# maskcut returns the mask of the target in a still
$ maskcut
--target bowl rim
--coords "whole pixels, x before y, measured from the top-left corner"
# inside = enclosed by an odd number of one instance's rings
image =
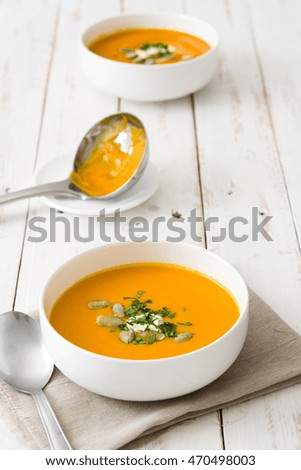
[[[103,19],[85,28],[80,37],[80,46],[89,56],[98,58],[106,63],[117,64],[127,68],[130,67],[137,67],[142,70],[147,70],[154,69],[153,64],[137,64],[118,61],[107,58],[97,54],[90,50],[84,40],[84,36],[91,30],[101,24],[107,22],[121,18],[133,18],[153,16],[164,18],[166,17],[193,20],[205,25],[211,29],[216,36],[216,42],[214,46],[210,44],[210,49],[206,52],[187,61],[180,61],[166,64],[162,63],[160,67],[156,67],[155,70],[160,70],[160,68],[165,67],[163,68],[182,67],[190,63],[198,62],[213,54],[218,50],[220,41],[220,36],[214,27],[208,22],[195,16],[178,13],[166,12],[155,13],[151,12],[146,12],[144,13],[123,13],[119,15],[111,16]],[[197,38],[202,39],[201,37],[194,34]],[[143,68],[140,66],[143,65]]]
[[[204,254],[216,260],[224,265],[238,277],[241,283],[245,298],[243,307],[240,310],[240,316],[228,331],[214,341],[202,347],[180,355],[153,359],[128,359],[111,357],[93,352],[82,348],[63,337],[50,323],[44,308],[44,299],[49,284],[54,279],[58,272],[72,264],[75,260],[79,260],[87,255],[100,250],[103,250],[109,247],[114,249],[117,246],[135,246],[137,242],[129,241],[124,242],[115,242],[95,247],[84,251],[71,257],[54,270],[46,280],[41,291],[39,299],[39,318],[43,317],[48,327],[57,337],[61,341],[65,342],[72,347],[80,351],[83,355],[101,359],[106,361],[115,363],[118,362],[132,364],[141,364],[162,362],[171,362],[177,360],[181,360],[180,358],[188,357],[196,355],[201,351],[210,349],[220,342],[242,323],[246,316],[248,317],[249,307],[249,292],[246,284],[243,278],[237,269],[232,266],[228,261],[203,247],[185,242],[182,242],[178,245],[182,248],[195,249],[201,250]],[[140,242],[140,245],[146,245],[150,246],[159,245],[171,245],[171,243],[166,241],[152,242],[153,241]],[[215,279],[211,277],[214,281],[220,282]]]

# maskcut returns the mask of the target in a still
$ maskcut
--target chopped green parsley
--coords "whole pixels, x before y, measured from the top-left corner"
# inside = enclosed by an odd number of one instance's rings
[[[121,304],[112,304],[112,312],[117,311],[113,307],[117,305],[122,308],[123,318],[116,319],[116,317],[101,316],[96,319],[97,324],[101,326],[111,326],[116,323],[116,328],[111,328],[110,332],[120,331],[119,336],[120,340],[127,344],[131,343],[135,345],[147,344],[152,345],[157,341],[161,341],[168,338],[177,338],[179,334],[177,330],[177,325],[192,326],[191,322],[179,323],[181,322],[174,323],[170,321],[176,317],[176,312],[172,312],[168,307],[164,306],[157,310],[152,308],[152,299],[141,300],[146,291],[139,290],[135,297],[123,297],[124,300],[131,300],[130,304],[126,307]],[[190,339],[190,332],[186,339]],[[117,315],[121,317],[122,315]]]

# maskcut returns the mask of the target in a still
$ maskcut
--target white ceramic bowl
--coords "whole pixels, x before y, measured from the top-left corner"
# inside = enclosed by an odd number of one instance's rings
[[[149,242],[143,243],[129,243],[109,244],[85,252],[76,256],[64,264],[51,275],[43,289],[40,300],[40,316],[43,339],[55,364],[67,377],[84,388],[105,396],[118,399],[137,401],[161,400],[183,395],[205,386],[223,374],[236,359],[241,350],[245,340],[248,324],[248,293],[247,288],[240,274],[229,264],[211,252],[193,245],[162,242],[156,243]],[[240,317],[231,329],[224,335],[209,345],[189,353],[174,357],[150,360],[132,360],[112,358],[86,351],[64,339],[49,323],[48,316],[55,301],[66,289],[83,277],[109,267],[137,262],[161,262],[181,265],[201,272],[214,278],[231,291],[239,306]]]
[[[203,87],[210,81],[216,69],[218,58],[218,50],[219,38],[217,32],[207,23],[197,18],[184,15],[161,13],[163,14],[140,14],[122,15],[104,20],[92,26],[84,32],[80,44],[80,58],[83,71],[87,78],[102,91],[112,95],[132,100],[145,101],[158,101],[178,98],[190,94]],[[169,64],[153,65],[147,65],[124,63],[104,58],[90,51],[87,46],[97,37],[111,33],[117,30],[136,27],[151,28],[162,28],[183,31],[199,37],[209,43],[211,47],[210,51],[198,57],[187,61]]]

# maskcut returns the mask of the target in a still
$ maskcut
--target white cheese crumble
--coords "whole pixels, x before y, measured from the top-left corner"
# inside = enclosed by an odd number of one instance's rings
[[[143,314],[137,314],[139,315],[135,315],[133,318],[138,320],[145,317],[145,315]]]
[[[176,47],[171,45],[169,45],[168,48],[167,48],[170,53],[173,53],[177,51]]]
[[[134,50],[136,57],[138,57],[140,59],[145,59],[149,57],[148,52],[145,50],[139,49],[135,49],[135,52]]]
[[[131,130],[130,126],[127,124],[125,129],[118,134],[114,141],[116,143],[120,144],[120,150],[125,153],[131,155],[133,151],[133,146]]]
[[[158,332],[159,328],[158,327],[164,323],[164,322],[163,318],[159,315],[153,314],[150,315],[149,320],[151,323],[147,323],[141,324],[136,322],[145,318],[145,314],[139,314],[134,316],[133,316],[128,319],[126,325],[127,326],[129,330],[134,331],[135,333],[139,332],[143,332],[147,330]]]
[[[149,330],[158,332],[159,330],[156,326],[152,325],[149,325],[148,328]]]
[[[159,315],[152,314],[150,317],[151,321],[155,324],[153,325],[159,326],[163,324],[164,322],[163,318]]]
[[[147,324],[143,324],[145,325],[135,323],[131,324],[132,323],[127,322],[126,325],[128,328],[130,330],[136,333],[139,332],[144,332],[148,327],[148,325]]]

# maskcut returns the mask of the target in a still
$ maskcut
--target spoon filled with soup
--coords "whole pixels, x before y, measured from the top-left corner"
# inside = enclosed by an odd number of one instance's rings
[[[115,197],[130,189],[139,179],[145,170],[148,160],[148,142],[145,128],[139,119],[129,113],[119,113],[108,117],[96,123],[84,136],[77,150],[74,161],[73,169],[68,178],[61,181],[40,185],[0,196],[0,205],[26,198],[44,195],[75,197],[80,199],[97,198],[102,199]]]

